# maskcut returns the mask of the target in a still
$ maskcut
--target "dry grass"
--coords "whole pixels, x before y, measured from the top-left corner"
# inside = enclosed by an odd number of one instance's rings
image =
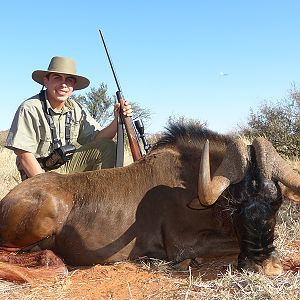
[[[253,272],[237,272],[235,266],[229,265],[226,271],[220,273],[217,279],[211,280],[207,280],[200,274],[192,274],[191,269],[187,272],[185,281],[179,282],[178,289],[169,299],[231,299],[244,300],[253,299],[292,300],[300,299],[300,272],[296,273],[287,273],[283,275],[275,277],[269,277]],[[151,265],[151,270],[158,270],[170,276],[174,273],[174,270],[170,268],[169,264],[158,260],[156,262],[156,266]],[[213,271],[217,264],[212,262],[209,267]],[[150,271],[150,266],[143,266],[149,268]]]
[[[6,138],[8,134],[8,130],[4,131],[0,131],[0,146],[3,146],[5,142]]]
[[[208,282],[201,281],[201,278],[196,279],[191,286],[190,295],[202,299],[274,299],[274,300],[300,299],[300,288],[299,290],[300,275],[280,276],[282,277],[272,278],[262,276],[256,273],[234,273],[229,269],[226,274],[219,279]]]
[[[15,160],[16,158],[15,154],[11,151],[7,149],[0,146],[0,183],[1,181],[0,190],[0,199],[4,197],[8,191],[21,182],[20,176],[15,164]]]
[[[300,298],[300,273],[292,273],[283,275],[273,278],[254,273],[246,273],[236,272],[233,265],[229,265],[224,274],[220,274],[218,278],[213,280],[204,280],[200,274],[194,274],[190,270],[179,277],[174,275],[174,270],[170,268],[167,263],[160,261],[155,261],[151,266],[145,263],[139,266],[140,269],[159,274],[167,281],[165,287],[142,298],[135,298],[132,295],[131,299],[232,299],[246,300],[253,299],[295,300]],[[0,281],[0,299],[20,299],[24,300],[43,299],[84,299],[68,296],[67,291],[72,281],[72,274],[54,283],[45,283],[33,286],[26,284],[16,284],[3,281]],[[288,246],[291,243],[300,241],[300,233],[299,206],[286,201],[280,211],[278,221],[276,246],[282,258],[299,256],[300,247],[293,248]],[[15,166],[15,157],[13,153],[5,149],[0,146],[0,178],[1,182],[0,193],[1,198],[20,181],[18,173]],[[130,293],[132,288],[128,282],[128,288]],[[213,270],[214,266],[212,263],[211,267]]]

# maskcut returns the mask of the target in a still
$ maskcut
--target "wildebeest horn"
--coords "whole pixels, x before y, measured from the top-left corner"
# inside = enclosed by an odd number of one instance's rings
[[[268,179],[281,182],[286,186],[290,188],[295,192],[300,193],[300,175],[292,169],[288,162],[281,157],[273,146],[272,143],[261,137],[254,139],[252,145],[254,146],[256,153],[256,157],[258,165],[260,168],[263,176]]]
[[[222,162],[214,174],[211,180],[210,173],[209,150],[209,141],[207,140],[204,146],[201,159],[199,172],[198,187],[198,197],[201,204],[207,206],[214,204],[223,191],[231,184],[241,181],[244,177],[248,167],[249,156],[246,144],[240,139],[235,139],[228,145]]]

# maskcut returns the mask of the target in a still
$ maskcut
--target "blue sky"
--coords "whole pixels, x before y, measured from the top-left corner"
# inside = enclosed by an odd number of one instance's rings
[[[300,25],[299,17],[300,1],[254,0],[249,1],[227,0],[187,0],[181,1],[177,0],[85,1],[54,0],[45,2],[37,1],[18,1],[12,0],[1,3],[0,19],[1,37],[0,73],[1,105],[0,130],[8,129],[18,105],[23,101],[39,91],[40,86],[31,79],[32,70],[47,69],[50,59],[55,55],[71,57],[77,61],[78,73],[88,77],[91,82],[91,87],[96,87],[102,82],[107,83],[109,95],[114,95],[116,88],[98,31],[102,30],[121,84],[125,98],[138,103],[152,112],[152,119],[147,131],[154,132],[162,131],[169,116],[183,116],[207,122],[209,128],[223,133],[234,130],[237,124],[246,122],[251,107],[256,110],[264,100],[277,100],[286,97],[292,83],[298,84],[300,79],[299,39]],[[221,76],[220,72],[228,73],[228,76]],[[88,92],[88,87],[83,93]]]

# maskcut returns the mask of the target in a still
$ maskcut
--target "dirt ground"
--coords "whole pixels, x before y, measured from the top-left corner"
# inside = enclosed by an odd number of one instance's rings
[[[109,265],[96,265],[92,267],[86,267],[76,268],[68,267],[66,271],[60,267],[53,266],[48,258],[47,267],[42,270],[36,264],[37,259],[31,258],[30,261],[35,261],[34,265],[24,268],[11,263],[6,265],[3,258],[8,257],[2,252],[0,256],[0,278],[3,276],[5,268],[12,274],[15,281],[15,289],[18,285],[22,292],[22,299],[36,299],[35,294],[39,295],[39,299],[174,299],[179,298],[187,292],[192,277],[200,277],[204,281],[213,280],[225,272],[229,265],[235,262],[236,256],[227,257],[223,257],[217,260],[207,260],[199,265],[191,267],[186,271],[177,271],[167,263],[162,261],[154,260],[146,262],[121,262]],[[10,289],[9,299],[18,299],[18,294],[14,295],[14,289]],[[13,257],[19,257],[12,252],[9,254]],[[32,254],[20,254],[24,256]]]
[[[48,274],[48,278],[42,280],[36,275],[28,275],[30,283],[16,283],[9,285],[7,283],[5,292],[3,281],[0,285],[0,299],[113,299],[204,299],[195,293],[191,293],[196,288],[192,284],[195,278],[201,281],[203,286],[220,277],[228,271],[228,268],[233,268],[236,261],[235,256],[207,260],[199,266],[190,268],[188,271],[176,271],[170,267],[167,263],[159,261],[154,261],[151,263],[144,263],[122,262],[111,265],[98,265],[87,268],[68,268],[68,273],[59,277]],[[293,254],[284,261],[284,277],[288,274],[296,274],[300,269],[300,256],[294,253],[299,253],[300,247],[300,243],[293,242],[286,246],[291,248]]]

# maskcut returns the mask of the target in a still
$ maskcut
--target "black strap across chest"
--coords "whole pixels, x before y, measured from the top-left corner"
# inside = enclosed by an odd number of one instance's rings
[[[56,128],[52,117],[47,109],[45,93],[47,91],[43,90],[39,93],[39,97],[41,101],[44,113],[45,116],[50,128],[53,145],[54,150],[55,149],[62,147],[61,140],[58,139],[57,134]],[[66,144],[70,144],[70,133],[71,129],[72,113],[73,112],[70,111],[66,112],[65,127],[65,140]]]

